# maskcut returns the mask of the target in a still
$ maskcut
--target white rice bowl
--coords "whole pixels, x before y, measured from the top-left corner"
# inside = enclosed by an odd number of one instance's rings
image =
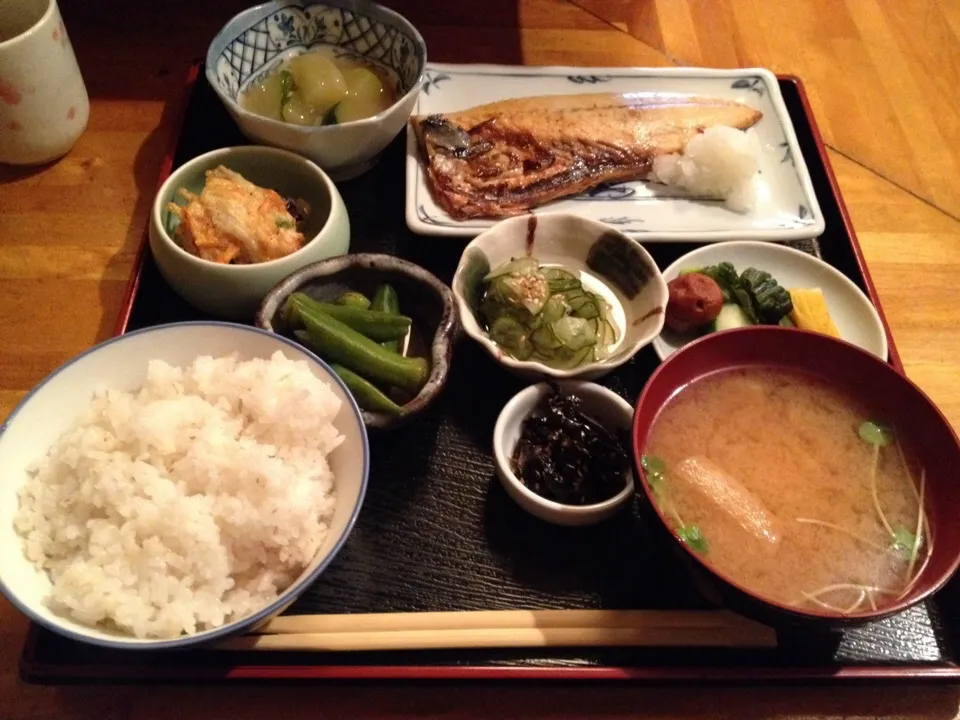
[[[656,157],[648,179],[682,189],[698,196],[724,199],[729,208],[738,212],[746,212],[752,209],[756,201],[754,179],[759,169],[760,144],[755,134],[724,126],[714,126],[707,129],[690,140],[682,154],[669,154]]]
[[[305,360],[291,360],[278,350],[268,360],[200,357],[183,369],[151,360],[145,384],[138,392],[100,390],[75,422],[28,471],[28,480],[19,490],[14,525],[26,557],[49,575],[52,585],[43,602],[57,614],[90,626],[97,624],[142,638],[173,638],[229,624],[272,603],[315,559],[326,538],[336,505],[335,481],[327,458],[345,439],[333,424],[343,402],[329,382],[315,376]]]

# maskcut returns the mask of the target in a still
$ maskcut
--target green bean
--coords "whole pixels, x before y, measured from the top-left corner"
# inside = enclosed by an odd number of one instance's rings
[[[400,314],[399,298],[394,288],[389,284],[381,284],[377,290],[371,303],[370,309],[393,314]],[[379,343],[385,348],[397,353],[401,353],[402,339],[390,340]]]
[[[381,412],[397,416],[403,409],[373,384],[342,365],[334,363],[331,366],[344,382],[362,409],[375,412]]]
[[[361,293],[353,291],[349,291],[342,294],[336,301],[337,305],[353,307],[363,310],[371,309],[371,300]]]
[[[357,307],[320,302],[300,293],[296,293],[292,296],[306,306],[325,313],[350,327],[360,333],[373,340],[380,341],[402,338],[409,330],[411,323],[410,318],[404,316],[370,310],[364,310]]]
[[[362,409],[374,412],[381,412],[393,415],[397,415],[402,412],[402,408],[378,388],[368,381],[342,365],[335,363],[331,363],[331,367],[344,383],[358,404]],[[304,330],[298,330],[293,333],[304,345],[310,345],[310,340],[308,332]]]
[[[387,386],[399,388],[415,394],[425,383],[429,373],[429,365],[424,358],[408,358],[389,352],[373,341],[321,310],[304,303],[294,294],[288,300],[287,316],[299,320],[304,326],[308,335],[308,346],[329,361],[341,364],[359,374]]]

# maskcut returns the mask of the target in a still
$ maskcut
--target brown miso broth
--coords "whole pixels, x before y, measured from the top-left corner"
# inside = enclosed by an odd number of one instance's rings
[[[892,428],[893,418],[877,418],[842,392],[805,374],[759,368],[716,373],[690,384],[671,399],[654,422],[644,454],[646,474],[657,503],[679,537],[720,574],[764,598],[797,609],[841,615],[862,613],[891,604],[909,588],[928,556],[926,516],[920,510],[926,485],[920,468],[911,465]]]

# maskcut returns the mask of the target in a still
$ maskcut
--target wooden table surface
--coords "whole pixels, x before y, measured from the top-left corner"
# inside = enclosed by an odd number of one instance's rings
[[[932,396],[955,426],[960,429],[960,291],[960,41],[960,4],[955,0],[602,0],[451,0],[441,3],[392,1],[423,33],[432,61],[625,66],[699,65],[716,67],[759,66],[802,76],[907,373]],[[175,121],[167,101],[178,96],[189,60],[201,56],[220,25],[250,1],[161,0],[144,4],[120,0],[62,0],[61,5],[92,99],[90,124],[74,150],[57,164],[37,169],[0,169],[0,419],[33,386],[60,363],[110,334],[144,229],[162,156]],[[959,695],[952,689],[804,689],[646,690],[637,688],[383,687],[112,689],[27,687],[18,681],[16,664],[27,622],[0,599],[0,719],[68,717],[115,719],[242,717],[274,718],[525,717],[887,717],[956,718]]]

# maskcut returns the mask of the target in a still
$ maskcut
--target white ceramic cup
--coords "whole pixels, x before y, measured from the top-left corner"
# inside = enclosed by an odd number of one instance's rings
[[[61,157],[71,149],[86,127],[89,114],[89,100],[76,58],[55,0],[0,0],[0,162],[21,165],[43,164]]]

